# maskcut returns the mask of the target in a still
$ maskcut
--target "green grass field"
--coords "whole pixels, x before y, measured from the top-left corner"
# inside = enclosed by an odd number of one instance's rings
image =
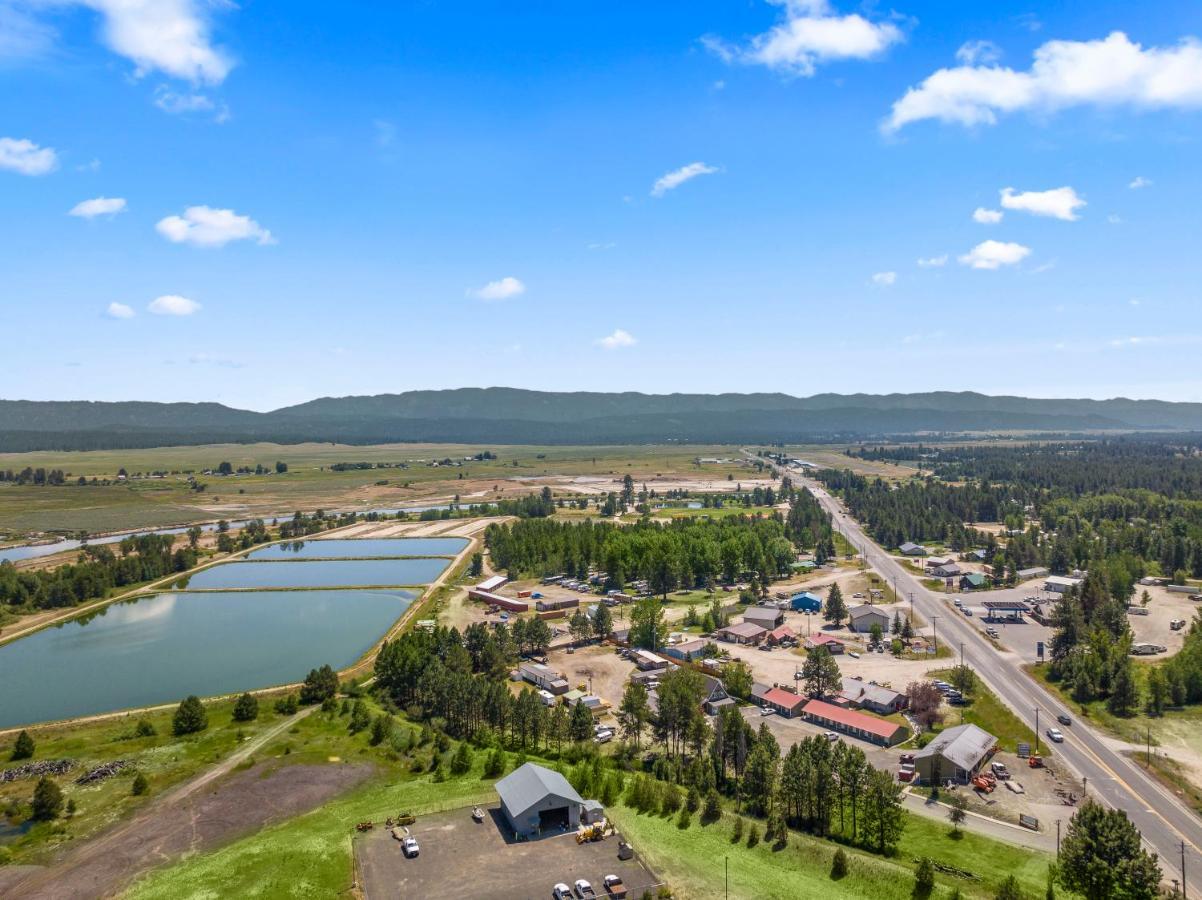
[[[952,707],[952,712],[944,723],[944,728],[960,724],[974,724],[995,736],[1004,751],[1015,752],[1019,741],[1034,744],[1035,735],[995,694],[979,682],[971,695],[971,703],[962,707]],[[932,679],[950,680],[952,669],[930,672]],[[1045,755],[1050,755],[1050,751],[1040,746]]]
[[[134,478],[120,485],[43,487],[0,485],[0,536],[46,531],[110,531],[257,515],[277,515],[322,507],[344,509],[420,504],[423,499],[484,490],[512,476],[587,476],[619,479],[629,473],[639,484],[663,474],[722,481],[757,478],[755,470],[738,463],[697,465],[695,458],[710,455],[738,456],[730,448],[665,446],[546,447],[407,444],[363,446],[316,444],[224,444],[203,446],[104,451],[0,454],[0,469],[48,468],[64,470],[69,481],[79,477],[115,478],[121,467],[132,475],[160,471],[180,473],[193,470],[207,487],[203,494],[191,490],[183,473],[159,478]],[[198,473],[228,460],[235,468],[260,464],[272,469],[277,460],[289,464],[286,475],[202,476]],[[408,467],[334,472],[327,467],[338,462],[404,463]],[[486,461],[464,460],[488,448],[499,458]],[[431,466],[426,463],[444,459],[462,462],[462,466]]]

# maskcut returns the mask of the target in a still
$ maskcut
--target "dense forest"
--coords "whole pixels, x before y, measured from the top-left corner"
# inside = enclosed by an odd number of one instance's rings
[[[619,589],[632,580],[646,580],[655,592],[664,594],[678,587],[702,587],[754,575],[764,584],[791,571],[798,547],[814,548],[820,556],[834,554],[828,519],[807,491],[798,494],[786,517],[779,513],[730,516],[718,519],[692,518],[663,523],[644,519],[632,525],[620,526],[607,522],[564,523],[559,521],[528,519],[508,525],[491,525],[485,535],[494,565],[515,577],[569,574],[584,578],[592,569],[607,572],[609,588]]]

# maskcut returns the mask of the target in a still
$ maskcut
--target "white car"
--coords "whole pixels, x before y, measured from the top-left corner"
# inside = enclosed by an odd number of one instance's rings
[[[603,744],[612,740],[614,736],[614,732],[610,729],[606,728],[600,730],[595,733],[594,741],[598,744]]]
[[[861,658],[859,653],[855,651],[849,651],[848,656],[852,658],[857,659]]]
[[[830,742],[834,742],[839,740],[839,736],[835,732],[829,731],[824,731],[823,735],[826,740]]]
[[[411,837],[406,837],[401,844],[402,852],[405,858],[413,858],[419,856],[419,845],[415,838]]]
[[[764,717],[774,715],[776,714],[776,710],[774,708],[766,706],[761,708],[760,716]]]
[[[1048,739],[1056,743],[1060,743],[1064,741],[1064,736],[1060,730],[1056,728],[1047,728],[1046,733]]]
[[[582,879],[575,880],[574,886],[577,897],[581,900],[588,900],[588,898],[595,898],[596,894],[589,881]]]
[[[559,883],[553,887],[552,897],[556,900],[572,900],[573,896],[572,890],[567,884]]]

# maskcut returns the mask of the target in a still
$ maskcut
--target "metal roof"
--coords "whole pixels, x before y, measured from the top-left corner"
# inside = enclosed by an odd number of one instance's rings
[[[846,709],[818,700],[810,700],[801,711],[808,717],[814,717],[820,720],[878,736],[886,740],[891,739],[903,726],[896,723],[874,717],[864,713]]]
[[[940,755],[954,764],[960,769],[968,771],[975,768],[997,743],[997,738],[973,724],[965,724],[946,729],[942,732],[924,748],[915,754],[916,759]]]
[[[570,803],[583,804],[583,800],[562,775],[555,771],[532,763],[526,763],[507,776],[497,781],[495,787],[503,803],[514,817],[536,805],[548,796],[552,796]]]

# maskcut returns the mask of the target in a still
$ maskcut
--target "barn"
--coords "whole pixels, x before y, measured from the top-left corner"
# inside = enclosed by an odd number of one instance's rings
[[[553,834],[579,827],[581,811],[584,801],[560,773],[532,763],[526,763],[504,778],[497,781],[495,786],[501,800],[502,810],[507,821],[517,835],[527,837],[545,834]]]

